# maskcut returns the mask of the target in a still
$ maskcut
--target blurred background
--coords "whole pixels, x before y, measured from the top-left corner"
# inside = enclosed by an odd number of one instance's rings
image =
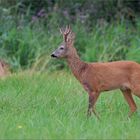
[[[75,46],[82,60],[92,62],[102,61],[102,62],[118,60],[132,60],[140,62],[140,0],[0,0],[0,58],[5,60],[6,62],[10,64],[12,71],[16,71],[30,69],[40,71],[42,72],[48,70],[48,71],[53,70],[67,68],[65,61],[59,60],[51,60],[50,55],[55,48],[62,42],[62,37],[59,32],[59,27],[65,27],[65,25],[70,24],[73,30],[76,34]]]

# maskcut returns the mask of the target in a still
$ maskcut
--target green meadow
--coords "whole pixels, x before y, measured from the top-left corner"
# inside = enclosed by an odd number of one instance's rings
[[[108,62],[120,60],[131,60],[140,63],[140,2],[137,0],[107,0],[56,0],[0,0],[0,58],[9,64],[11,75],[0,79],[0,139],[140,139],[140,98],[134,97],[138,108],[131,118],[128,118],[129,108],[120,90],[116,90],[102,93],[97,101],[96,108],[101,120],[99,120],[93,115],[87,119],[88,95],[83,88],[71,73],[65,61],[53,59],[49,55],[62,43],[63,38],[59,31],[59,27],[64,27],[69,24],[76,36],[74,45],[77,50],[80,57],[83,61],[90,62]]]
[[[88,96],[79,83],[71,74],[64,71],[60,71],[52,73],[33,73],[28,71],[10,75],[0,81],[0,139],[82,139],[86,138],[91,139],[140,139],[140,101],[136,96],[135,99],[138,107],[138,111],[130,118],[128,118],[128,114],[129,110],[128,106],[119,90],[102,93],[97,102],[96,109],[100,116],[100,121],[93,115],[89,118],[87,118],[86,114],[88,103]]]

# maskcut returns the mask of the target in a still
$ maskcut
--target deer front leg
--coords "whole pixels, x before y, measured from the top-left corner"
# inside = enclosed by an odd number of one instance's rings
[[[89,103],[87,115],[90,116],[91,116],[92,112],[93,112],[98,119],[99,119],[99,118],[96,112],[95,111],[95,104],[99,96],[99,93],[97,92],[92,92],[90,93],[89,94]]]
[[[86,91],[88,92],[89,98],[89,103],[88,107],[87,116],[91,116],[92,112],[93,112],[98,119],[99,119],[98,115],[96,114],[95,109],[94,107],[96,102],[98,98],[100,93],[96,91],[97,92],[93,91],[93,90],[87,82],[83,82],[83,86]]]

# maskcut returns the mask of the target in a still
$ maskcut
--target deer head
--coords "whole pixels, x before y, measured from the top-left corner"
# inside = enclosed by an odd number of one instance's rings
[[[52,57],[61,58],[65,58],[71,55],[72,51],[72,49],[74,49],[73,45],[75,36],[71,29],[70,30],[70,26],[66,26],[66,28],[64,29],[60,29],[60,32],[63,36],[63,42],[59,46],[51,55]]]

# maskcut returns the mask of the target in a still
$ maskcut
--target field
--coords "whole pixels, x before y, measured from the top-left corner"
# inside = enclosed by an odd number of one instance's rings
[[[86,138],[91,139],[140,139],[140,100],[136,97],[135,97],[138,107],[138,111],[130,118],[127,117],[129,110],[128,106],[119,90],[112,91],[105,94],[101,94],[96,106],[96,110],[100,115],[101,121],[99,121],[94,115],[88,119],[86,115],[88,97],[86,92],[82,88],[81,86],[70,73],[63,71],[40,73],[31,73],[30,71],[14,74],[1,80],[0,81],[0,139],[82,139]]]
[[[131,118],[128,118],[129,107],[120,91],[116,90],[101,94],[96,105],[96,110],[100,117],[100,121],[93,115],[87,119],[88,96],[79,83],[70,72],[65,61],[51,59],[50,54],[63,42],[63,38],[59,31],[59,28],[63,28],[67,25],[70,25],[72,30],[75,34],[75,40],[74,45],[81,59],[82,60],[88,62],[109,62],[121,60],[130,60],[140,63],[140,2],[137,0],[115,0],[109,1],[91,0],[70,0],[69,2],[65,0],[0,0],[0,59],[4,60],[8,65],[12,74],[4,78],[0,79],[0,139],[140,139],[140,99],[135,97],[138,109]]]

